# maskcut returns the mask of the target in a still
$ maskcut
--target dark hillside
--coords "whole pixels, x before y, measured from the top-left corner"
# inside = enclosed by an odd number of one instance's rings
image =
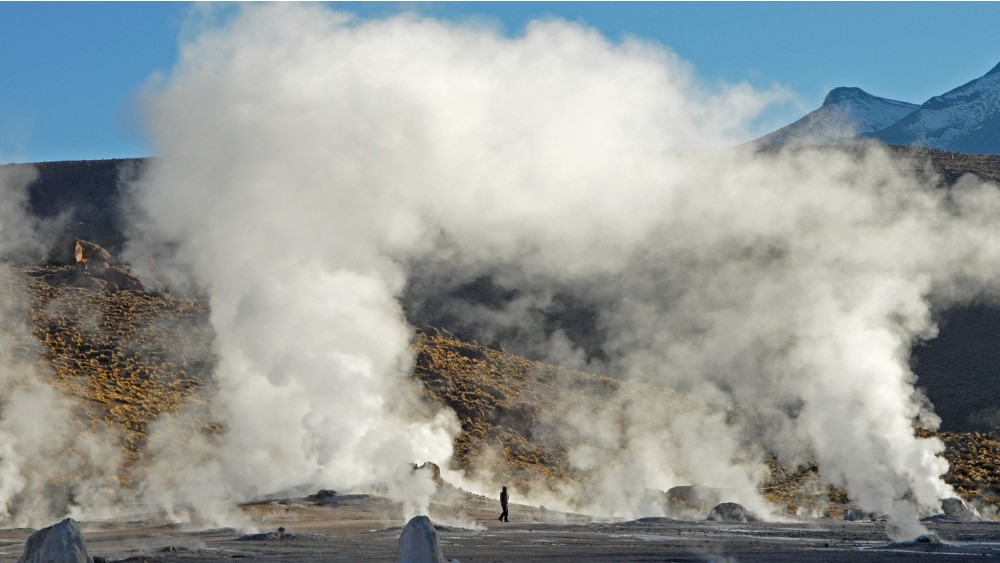
[[[125,220],[122,207],[122,193],[127,181],[140,173],[145,159],[114,159],[110,160],[49,162],[33,164],[38,176],[28,187],[28,203],[30,212],[40,218],[52,219],[64,214],[68,214],[62,233],[67,237],[80,238],[96,242],[116,254],[122,249]]]
[[[81,423],[116,436],[126,457],[121,473],[123,487],[139,483],[149,425],[160,416],[186,420],[188,431],[212,434],[223,430],[204,408],[215,387],[211,379],[214,359],[207,301],[133,290],[109,291],[69,266],[14,267],[12,275],[0,277],[0,291],[27,295],[29,326],[41,345],[42,375],[76,401]],[[556,484],[574,482],[583,475],[569,464],[568,451],[557,429],[572,424],[568,407],[599,410],[622,398],[625,385],[619,379],[559,368],[458,338],[443,330],[429,330],[417,334],[414,343],[417,355],[414,377],[421,382],[426,399],[454,409],[463,429],[454,442],[453,468],[473,473],[484,470],[526,491],[534,479]],[[945,455],[953,465],[944,479],[959,487],[964,496],[996,505],[1000,481],[1000,443],[984,434],[939,434],[948,446]],[[842,492],[822,486],[822,471],[812,462],[798,467],[783,467],[771,461],[771,477],[761,484],[762,496],[793,511],[801,507],[815,507],[829,499],[839,503],[845,500]],[[643,386],[638,392],[655,395],[665,405],[686,401],[685,396],[668,389]],[[184,452],[186,436],[178,436],[170,446]]]
[[[983,303],[939,313],[940,333],[938,339],[915,346],[913,364],[920,381],[944,422],[942,428],[949,431],[988,430],[1000,423],[1000,310]],[[122,160],[53,162],[36,164],[39,177],[29,186],[30,210],[40,217],[54,217],[67,211],[71,214],[62,235],[93,240],[117,254],[123,241],[122,178],[135,177],[145,160]],[[468,321],[456,316],[456,312],[469,304],[495,309],[518,297],[517,290],[500,287],[487,277],[456,285],[434,279],[423,287],[437,287],[438,295],[418,295],[410,288],[404,304],[409,320],[416,326],[441,326],[467,340],[489,341],[493,338],[478,334]],[[592,307],[571,295],[557,294],[547,309],[535,311],[537,329],[549,333],[562,329],[575,345],[583,347],[590,357],[601,357],[602,336]],[[966,173],[1000,184],[1000,156],[953,153],[924,148],[890,147],[901,156],[914,157],[917,163],[929,162],[945,183],[953,183]],[[499,335],[511,352],[531,357],[532,350],[519,347],[517,334]],[[856,150],[849,147],[838,147],[832,150]],[[463,303],[462,308],[453,307],[453,303]]]

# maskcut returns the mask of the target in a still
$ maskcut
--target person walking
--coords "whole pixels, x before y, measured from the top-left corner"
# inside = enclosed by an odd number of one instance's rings
[[[500,521],[509,522],[508,517],[508,501],[509,497],[506,486],[503,486],[500,496],[500,500],[502,512],[498,519]]]

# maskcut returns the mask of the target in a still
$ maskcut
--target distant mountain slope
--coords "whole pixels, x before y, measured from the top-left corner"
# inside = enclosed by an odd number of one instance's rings
[[[915,104],[874,96],[859,88],[847,87],[838,87],[829,93],[821,107],[795,122],[757,140],[757,142],[768,144],[823,144],[840,143],[854,139],[861,135],[870,134],[884,129],[921,107]]]
[[[752,142],[763,145],[809,144],[814,145],[850,143],[863,138],[876,139],[890,145],[917,146],[970,154],[1000,154],[1000,63],[983,76],[919,105],[874,96],[858,88],[837,87],[829,93],[821,107],[795,122]]]
[[[872,135],[889,144],[918,145],[952,151],[979,154],[1000,154],[1000,63],[984,76],[927,101],[916,111],[904,117],[894,124]]]

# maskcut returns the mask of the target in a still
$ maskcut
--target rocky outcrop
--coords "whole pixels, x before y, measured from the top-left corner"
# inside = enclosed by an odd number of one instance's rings
[[[78,270],[91,272],[96,275],[101,275],[110,265],[112,254],[98,244],[80,239],[76,239],[74,246],[74,259]]]
[[[52,526],[39,530],[29,537],[25,545],[25,551],[17,563],[93,563],[94,559],[89,556],[85,541],[75,520],[67,518],[61,522]]]
[[[128,265],[115,264],[110,252],[98,244],[81,239],[75,239],[72,244],[72,262],[76,269],[75,285],[83,287],[90,287],[113,293],[122,290],[144,291],[144,286],[139,278],[131,274]]]
[[[317,493],[307,496],[306,499],[312,502],[320,504],[334,502],[337,498],[338,493],[334,490],[324,489],[320,489]]]
[[[713,508],[706,519],[710,521],[729,523],[745,523],[758,520],[753,514],[740,504],[731,502],[725,502],[717,505]]]
[[[418,466],[417,464],[411,464],[413,472],[428,472],[436,486],[440,488],[445,484],[445,482],[442,476],[440,467],[435,463],[428,461]]]
[[[127,265],[109,267],[104,273],[102,277],[104,281],[115,285],[120,289],[125,290],[144,291],[144,287],[141,281],[135,276],[131,274]]]
[[[953,497],[941,501],[942,511],[950,518],[963,521],[977,521],[982,519],[977,509],[970,505],[961,498]]]
[[[438,540],[437,533],[429,517],[421,514],[412,518],[405,526],[399,538],[397,558],[397,563],[445,563]]]

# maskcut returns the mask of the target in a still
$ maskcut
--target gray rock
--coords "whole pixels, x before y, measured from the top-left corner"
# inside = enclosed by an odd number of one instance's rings
[[[66,518],[61,522],[52,526],[39,530],[30,536],[25,544],[25,551],[17,563],[93,563],[94,559],[89,556],[85,542],[76,521],[70,518]]]
[[[707,520],[711,521],[731,523],[745,523],[758,520],[755,516],[740,504],[731,502],[724,502],[715,506],[708,515]]]
[[[872,521],[887,520],[888,516],[883,514],[883,516],[875,512],[871,512],[860,509],[850,509],[843,512],[843,519],[846,521]]]
[[[952,497],[941,501],[942,510],[947,516],[956,520],[973,521],[983,520],[981,516],[977,510],[960,498]]]
[[[135,276],[131,274],[127,266],[113,266],[105,269],[102,275],[104,280],[117,286],[122,289],[138,291],[144,291],[144,287],[141,281]]]
[[[317,503],[325,503],[336,502],[338,493],[334,490],[322,489],[315,494],[307,496],[307,500]]]
[[[714,506],[721,502],[723,491],[720,489],[696,485],[684,485],[673,487],[666,491],[667,503],[685,508],[701,510],[707,509],[710,506]]]
[[[429,517],[422,515],[414,516],[406,525],[400,536],[398,546],[397,563],[446,563],[441,552],[436,531]]]

